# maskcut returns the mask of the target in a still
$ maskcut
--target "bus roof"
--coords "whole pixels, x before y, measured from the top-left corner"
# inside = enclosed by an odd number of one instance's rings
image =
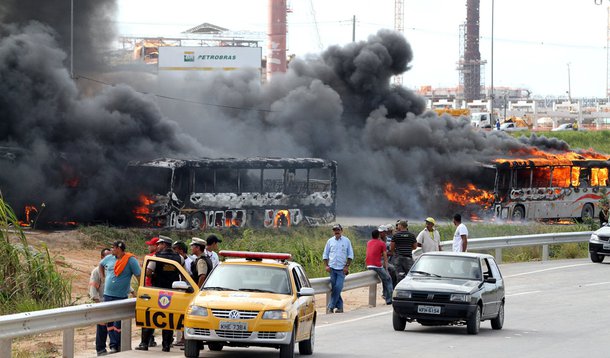
[[[504,159],[500,162],[496,162],[496,166],[498,169],[519,168],[532,168],[537,167],[560,166],[576,166],[588,168],[591,167],[603,167],[605,168],[610,167],[610,161],[606,160],[592,159],[577,160],[561,159],[533,158],[528,159]]]
[[[147,161],[131,161],[128,166],[143,166],[167,168],[173,169],[183,167],[227,168],[250,169],[274,169],[291,168],[327,168],[336,167],[336,162],[334,161],[317,158],[288,158],[266,157],[254,157],[250,158],[207,158],[185,159],[163,158]]]

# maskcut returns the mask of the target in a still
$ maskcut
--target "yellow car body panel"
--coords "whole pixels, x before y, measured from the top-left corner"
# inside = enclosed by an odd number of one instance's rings
[[[206,289],[206,282],[203,289],[199,289],[183,267],[176,262],[160,258],[147,256],[144,265],[151,260],[176,265],[182,277],[179,288],[171,289],[152,287],[146,287],[143,272],[137,295],[136,306],[136,325],[143,327],[178,330],[184,330],[186,339],[208,342],[219,342],[226,345],[279,347],[288,344],[292,338],[296,342],[310,339],[315,326],[315,299],[309,282],[301,266],[293,262],[283,262],[272,260],[257,260],[231,259],[220,263],[220,267],[237,265],[241,271],[244,268],[259,272],[260,268],[267,268],[269,272],[285,274],[289,281],[286,293],[258,292],[246,289],[233,290]],[[264,319],[263,315],[268,311],[283,311],[282,317],[278,319]],[[201,311],[205,308],[206,316],[190,314],[194,305]],[[307,287],[310,294],[301,295],[298,290]],[[258,274],[257,280],[265,280],[266,276]],[[242,275],[241,279],[249,280],[249,275]],[[209,277],[214,277],[214,270]],[[292,331],[297,335],[293,338]]]

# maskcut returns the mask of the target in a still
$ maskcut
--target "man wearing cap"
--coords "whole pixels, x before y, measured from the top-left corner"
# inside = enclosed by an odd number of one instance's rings
[[[328,313],[343,313],[343,301],[341,296],[341,292],[343,288],[345,277],[349,272],[349,267],[354,257],[353,249],[350,240],[346,237],[342,235],[342,228],[340,224],[335,224],[332,228],[334,235],[326,243],[323,254],[323,259],[326,272],[330,272],[331,294],[331,298],[326,311]]]
[[[441,251],[440,242],[440,233],[436,230],[435,225],[435,221],[432,217],[428,217],[425,221],[425,228],[418,234],[417,239],[417,246],[422,248],[423,253],[434,251]]]
[[[149,261],[146,270],[146,276],[151,278],[152,287],[167,288],[172,288],[173,282],[180,281],[180,273],[175,266],[155,261]],[[166,259],[173,260],[183,265],[184,261],[180,255],[173,251],[171,247],[173,242],[170,237],[159,235],[157,242],[158,249],[155,256]],[[173,339],[173,330],[162,330],[162,351],[169,352]],[[140,345],[135,350],[148,350],[148,343],[153,330],[147,330],[142,332],[142,337]]]
[[[194,281],[197,282],[198,286],[201,287],[205,281],[207,275],[211,272],[213,268],[213,264],[210,258],[204,253],[207,245],[206,241],[202,239],[197,237],[193,237],[190,244],[192,252],[197,258],[194,265],[192,265],[192,273]]]
[[[380,233],[385,232],[386,228],[383,224],[378,230],[373,230],[371,234],[371,239],[367,242],[365,262],[367,266],[367,269],[375,271],[382,282],[383,290],[383,297],[388,305],[392,303],[392,293],[393,287],[391,278],[388,272],[388,262],[385,242],[380,237]]]
[[[158,249],[158,243],[159,237],[154,237],[144,243],[147,245],[148,251],[149,253],[145,255],[147,256],[154,256],[156,253]],[[152,285],[150,277],[146,276],[145,279],[145,285],[146,287],[150,287]]]
[[[211,234],[206,239],[206,247],[204,251],[204,254],[210,258],[212,262],[214,269],[219,263],[219,259],[218,254],[215,252],[218,251],[218,244],[222,242],[223,241],[216,236],[217,235]]]
[[[131,278],[134,276],[139,285],[139,277],[141,273],[140,265],[135,257],[132,253],[126,252],[126,244],[122,241],[116,241],[112,244],[111,251],[112,254],[105,257],[100,261],[100,276],[105,280],[104,293],[103,298],[105,302],[127,299],[131,288]],[[121,351],[121,342],[120,338],[121,328],[121,320],[113,322],[108,322],[107,325],[108,334],[110,338],[110,353],[115,353]]]
[[[417,247],[417,242],[415,237],[412,233],[408,231],[408,222],[405,220],[400,220],[397,225],[397,231],[394,235],[391,242],[390,249],[393,255],[397,255],[395,260],[397,275],[397,280],[399,281],[403,279],[409,271],[413,263],[412,253]]]

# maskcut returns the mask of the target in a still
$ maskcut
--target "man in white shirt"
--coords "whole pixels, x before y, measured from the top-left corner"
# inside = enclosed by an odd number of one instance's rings
[[[204,254],[210,258],[212,262],[214,269],[219,263],[219,259],[218,254],[215,252],[218,251],[218,244],[222,242],[223,241],[216,236],[217,235],[211,234],[206,239],[206,247],[204,251]]]
[[[425,228],[418,234],[417,239],[417,245],[422,248],[422,252],[441,251],[440,242],[440,233],[435,228],[435,221],[432,217],[428,217],[425,221]]]
[[[465,225],[461,221],[462,219],[460,214],[455,214],[453,220],[454,225],[456,226],[456,230],[454,234],[453,243],[453,252],[466,252],[467,250],[468,231]]]

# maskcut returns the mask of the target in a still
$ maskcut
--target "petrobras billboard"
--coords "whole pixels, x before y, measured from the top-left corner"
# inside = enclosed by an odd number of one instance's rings
[[[226,71],[245,68],[261,69],[262,48],[258,47],[170,47],[159,47],[159,57],[158,61],[159,71],[203,71],[224,70]]]

